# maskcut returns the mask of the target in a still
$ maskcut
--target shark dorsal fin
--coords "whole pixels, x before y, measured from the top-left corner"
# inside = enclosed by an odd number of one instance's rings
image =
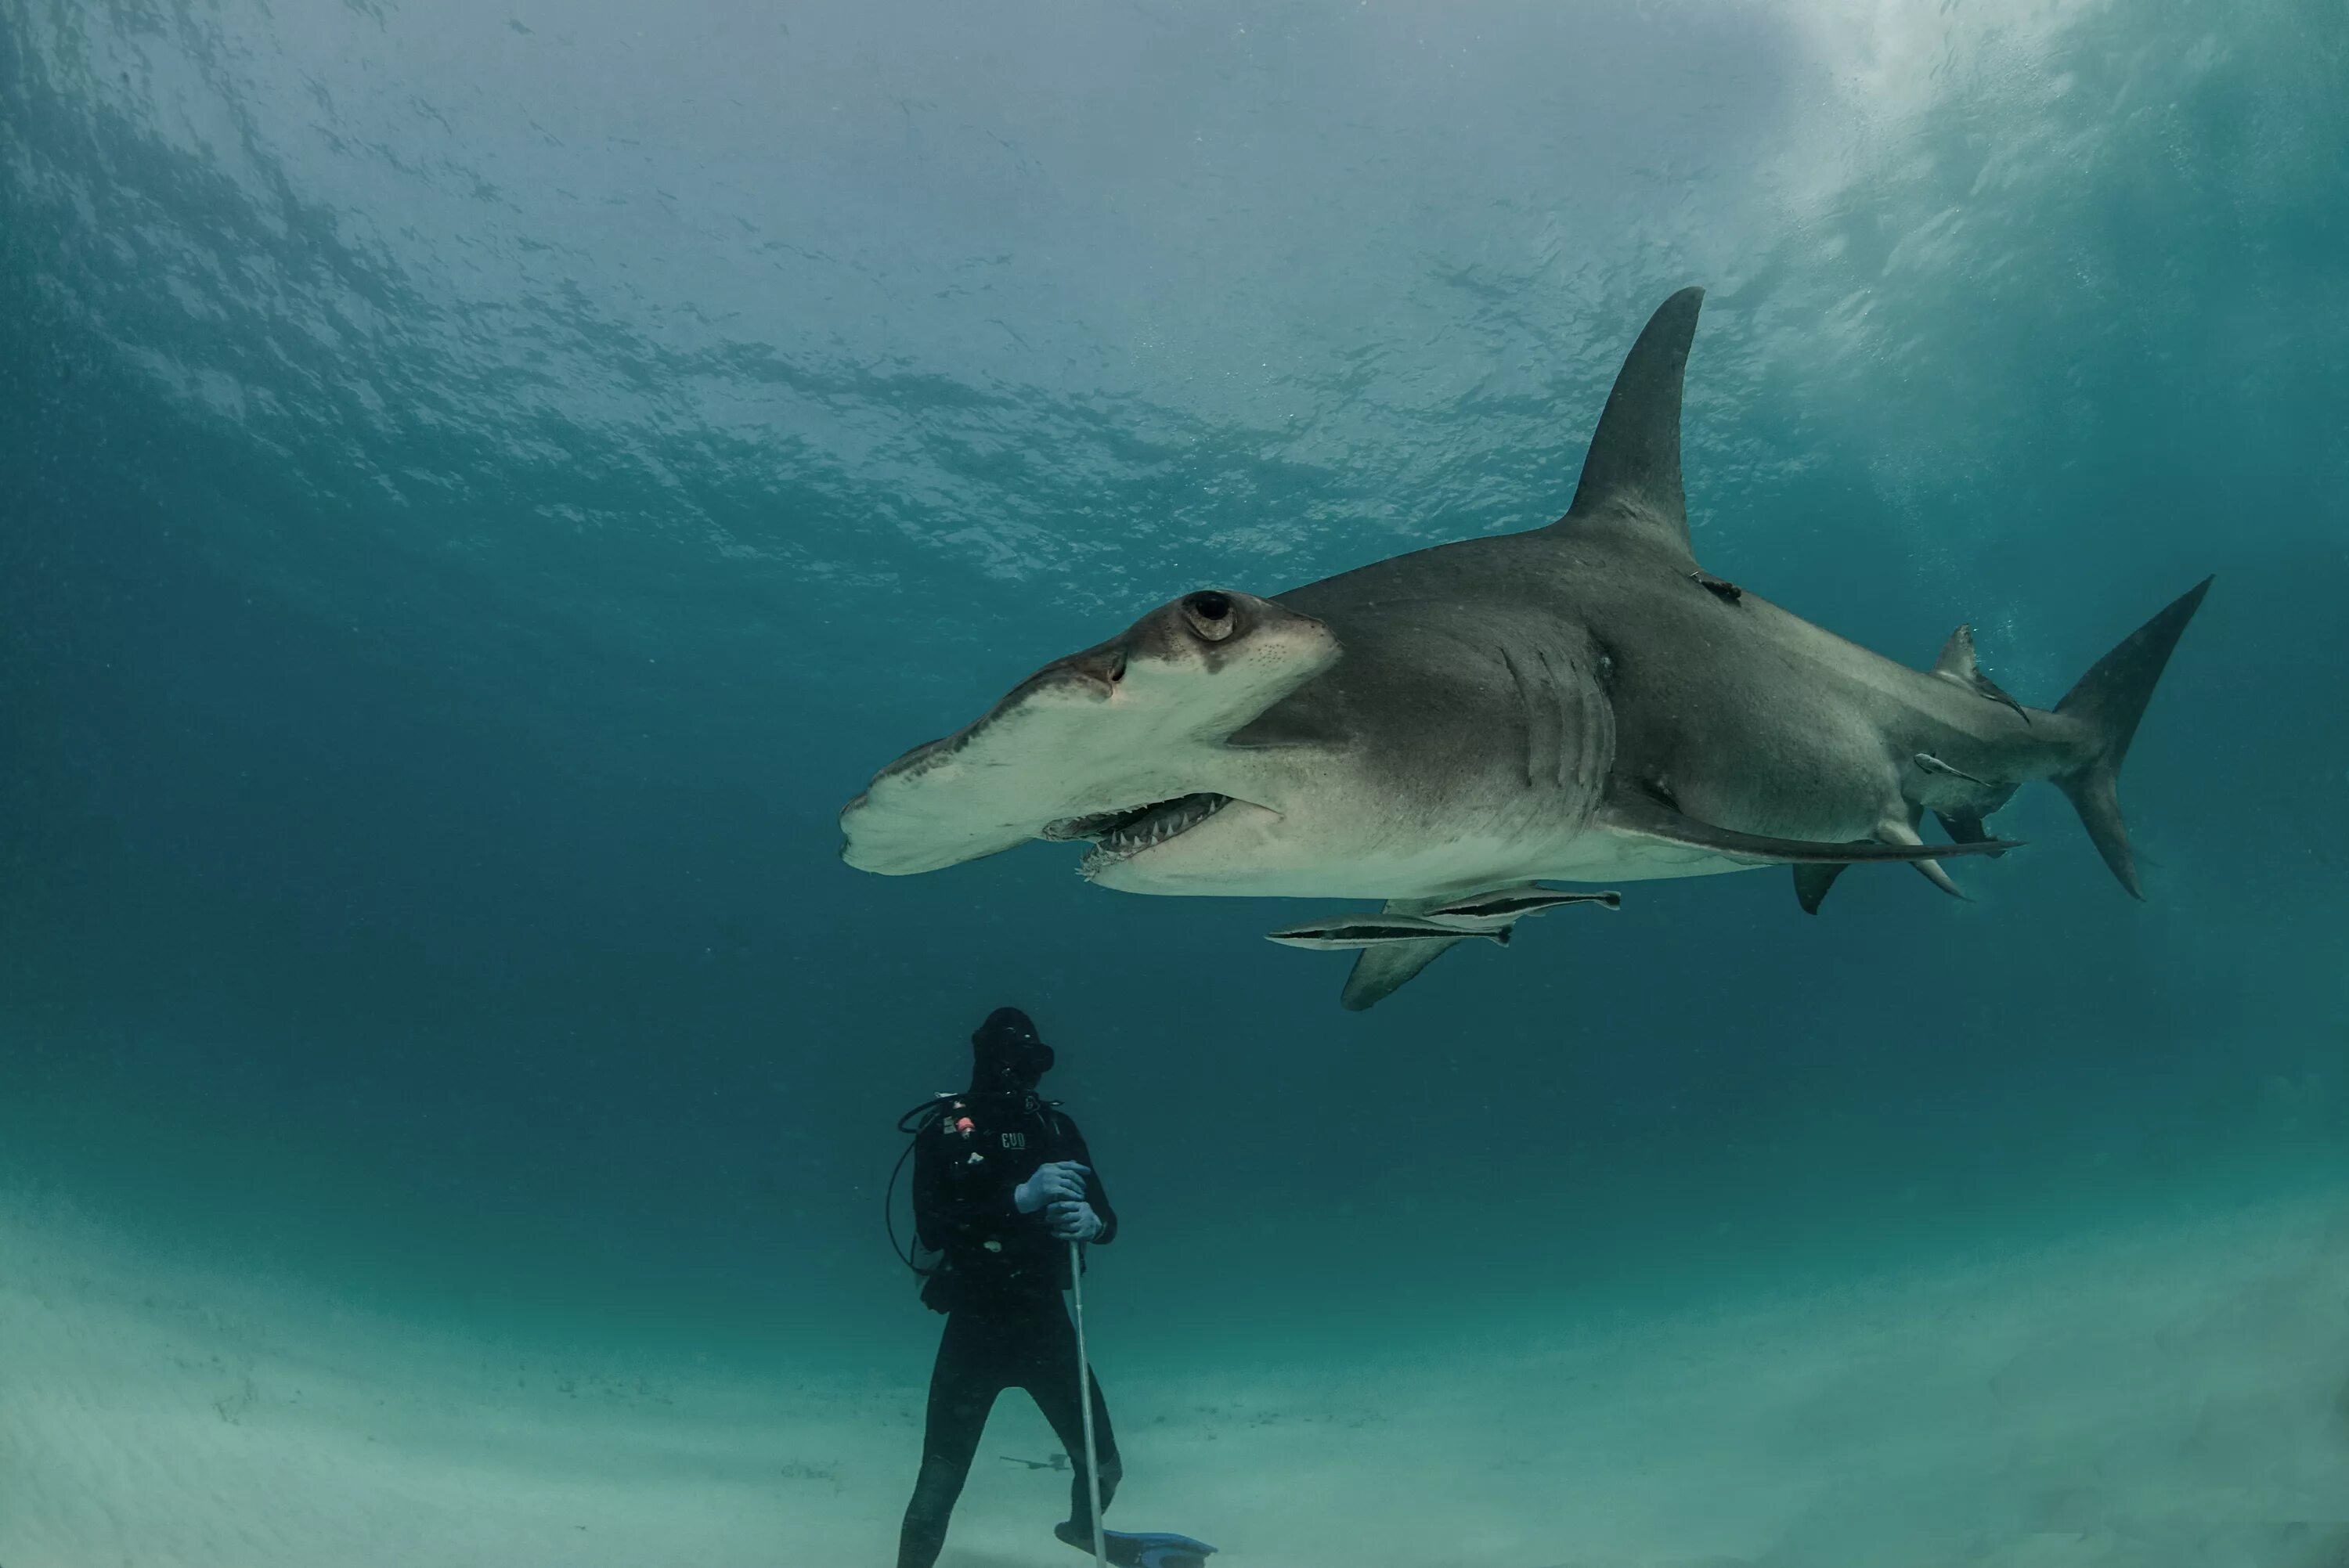
[[[1594,433],[1573,503],[1556,527],[1568,530],[1585,523],[1630,524],[1639,531],[1666,540],[1682,554],[1692,553],[1685,511],[1681,459],[1681,421],[1684,369],[1704,292],[1692,286],[1674,294],[1654,313],[1625,358]]]

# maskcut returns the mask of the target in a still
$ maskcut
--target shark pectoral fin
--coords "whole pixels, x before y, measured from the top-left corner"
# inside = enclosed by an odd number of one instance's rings
[[[1458,937],[1432,937],[1423,940],[1392,941],[1363,948],[1358,955],[1340,996],[1341,1006],[1351,1011],[1365,1011],[1417,976],[1427,966],[1461,942],[1472,939],[1473,933],[1464,932]],[[1421,916],[1438,900],[1396,900],[1386,903],[1383,913],[1392,915]]]
[[[1361,951],[1341,992],[1340,1005],[1348,1010],[1365,1011],[1418,975],[1429,965],[1468,936],[1392,943]]]
[[[1837,879],[1847,867],[1843,864],[1796,863],[1791,867],[1798,901],[1805,913],[1815,914]]]
[[[1746,833],[1696,820],[1657,800],[1619,791],[1612,792],[1598,816],[1600,827],[1618,834],[1654,844],[1678,846],[1749,865],[1785,864],[1836,865],[1878,861],[1914,862],[1961,854],[1992,853],[2020,846],[2019,841],[1993,840],[1972,845],[1897,844],[1870,840],[1839,843],[1794,840]]]

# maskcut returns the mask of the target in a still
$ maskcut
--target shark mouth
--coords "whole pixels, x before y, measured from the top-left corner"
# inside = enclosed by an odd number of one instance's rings
[[[1078,866],[1079,874],[1090,878],[1106,869],[1166,842],[1201,825],[1231,803],[1233,798],[1215,792],[1199,792],[1138,807],[1056,820],[1047,825],[1039,836],[1050,841],[1090,841],[1095,845]]]

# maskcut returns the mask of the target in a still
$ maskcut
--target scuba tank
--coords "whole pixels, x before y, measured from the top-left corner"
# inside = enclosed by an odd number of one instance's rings
[[[895,1255],[921,1282],[921,1297],[926,1305],[941,1313],[952,1310],[957,1284],[950,1254],[924,1246],[920,1236],[917,1212],[910,1247],[899,1240],[895,1229],[895,1191],[908,1161],[913,1159],[924,1136],[945,1126],[955,1126],[968,1135],[975,1129],[972,1117],[967,1114],[974,1099],[987,1098],[965,1092],[939,1093],[904,1112],[896,1121],[897,1130],[909,1139],[894,1168],[885,1192],[885,1226]],[[1049,1137],[1055,1127],[1055,1110],[1060,1101],[1044,1099],[1031,1091],[1026,1092],[1020,1111],[1037,1122],[1039,1130]],[[1004,1133],[1007,1144],[1018,1134]]]

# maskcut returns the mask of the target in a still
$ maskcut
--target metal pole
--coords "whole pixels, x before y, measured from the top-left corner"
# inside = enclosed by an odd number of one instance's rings
[[[1092,1388],[1086,1347],[1082,1288],[1082,1260],[1079,1243],[1071,1240],[1069,1246],[1078,1357],[1078,1388],[1082,1414],[1082,1426],[1091,1506],[1093,1552],[1098,1568],[1107,1568],[1092,1407]]]

